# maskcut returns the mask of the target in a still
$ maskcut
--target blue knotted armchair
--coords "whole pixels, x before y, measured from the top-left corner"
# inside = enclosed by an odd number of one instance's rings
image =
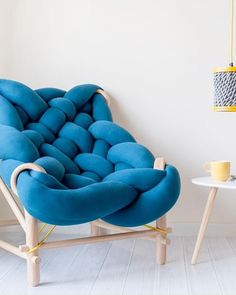
[[[50,248],[117,239],[141,237],[149,236],[157,240],[158,249],[157,254],[159,263],[164,263],[167,239],[166,213],[173,207],[178,198],[180,190],[180,181],[178,172],[173,166],[165,164],[164,160],[160,158],[156,159],[148,149],[142,145],[137,143],[131,134],[123,128],[112,122],[112,116],[109,107],[109,96],[97,85],[79,85],[68,91],[54,88],[42,88],[35,91],[18,82],[0,79],[0,188],[26,234],[26,243],[18,248],[4,241],[0,241],[1,247],[27,260],[29,282],[36,286],[39,282],[39,248]],[[38,235],[38,221],[55,226],[76,225],[91,222],[92,236],[78,239],[58,241],[45,241],[51,230],[40,242]],[[104,228],[118,231],[119,233],[104,235]],[[130,227],[146,226],[145,230],[134,230]],[[148,225],[151,221],[156,221],[155,227]]]

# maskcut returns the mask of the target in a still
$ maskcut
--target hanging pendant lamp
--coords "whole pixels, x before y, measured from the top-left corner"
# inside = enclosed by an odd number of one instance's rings
[[[234,55],[234,0],[230,0],[231,4],[230,11],[230,63],[228,67],[223,67],[214,69],[214,105],[213,110],[219,112],[236,112],[236,68],[233,63]]]

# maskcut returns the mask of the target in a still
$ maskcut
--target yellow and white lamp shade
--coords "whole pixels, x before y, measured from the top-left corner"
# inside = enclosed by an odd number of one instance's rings
[[[214,105],[213,110],[219,112],[236,112],[236,67],[234,66],[229,66],[227,67],[223,67],[214,69]]]

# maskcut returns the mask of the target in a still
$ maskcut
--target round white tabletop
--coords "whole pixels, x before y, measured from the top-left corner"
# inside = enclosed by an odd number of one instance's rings
[[[236,189],[236,180],[228,181],[222,182],[224,181],[217,181],[212,178],[213,177],[208,176],[207,177],[203,177],[195,178],[192,179],[192,183],[197,185],[209,187],[221,188],[228,189]]]

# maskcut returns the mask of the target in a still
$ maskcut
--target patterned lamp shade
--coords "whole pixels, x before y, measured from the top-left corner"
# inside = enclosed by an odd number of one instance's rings
[[[214,71],[214,105],[213,110],[219,112],[236,112],[236,68],[233,63],[234,59],[234,0],[230,0],[230,48],[229,46],[230,52],[230,62],[228,67],[216,68]]]
[[[236,112],[236,67],[234,66],[228,66],[230,67],[216,68],[214,71],[214,105],[213,110],[219,112]]]

